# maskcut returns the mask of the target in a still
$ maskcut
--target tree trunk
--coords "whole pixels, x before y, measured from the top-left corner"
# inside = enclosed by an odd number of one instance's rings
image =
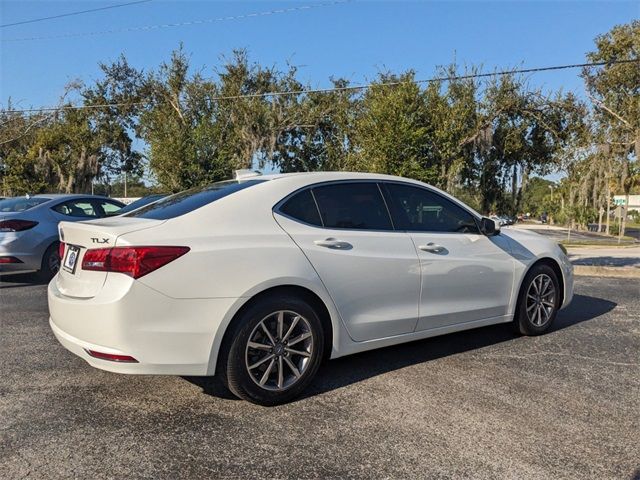
[[[626,215],[628,208],[629,202],[630,186],[627,182],[630,173],[629,168],[629,162],[625,160],[622,173],[620,185],[621,185],[625,194],[625,204],[623,209],[621,209],[620,222],[620,226],[619,239],[624,236],[626,224]]]
[[[610,184],[608,179],[607,178],[606,193],[606,225],[605,232],[608,236],[610,233]]]
[[[621,224],[620,237],[624,236],[626,228],[627,217],[628,209],[630,198],[630,194],[628,188],[625,194],[625,203],[624,208],[621,212]]]
[[[525,164],[522,169],[521,180],[521,184],[518,195],[516,200],[515,211],[511,213],[517,214],[520,212],[523,199],[528,185],[529,169],[528,165]]]
[[[512,191],[512,208],[514,209],[516,208],[517,200],[518,170],[517,162],[513,167],[512,178],[512,187],[511,185]]]
[[[601,204],[599,207],[598,225],[597,229],[598,233],[600,233],[602,229],[602,220],[604,212],[604,209]]]

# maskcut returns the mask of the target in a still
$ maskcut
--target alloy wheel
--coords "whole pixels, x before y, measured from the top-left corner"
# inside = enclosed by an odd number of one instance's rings
[[[314,349],[314,338],[309,321],[301,315],[293,311],[281,310],[272,313],[265,317],[258,323],[249,336],[245,351],[245,365],[251,379],[261,388],[272,391],[282,391],[297,383],[309,366]]]
[[[556,290],[553,281],[549,275],[542,273],[535,277],[529,286],[526,298],[526,307],[527,317],[532,324],[537,327],[541,327],[551,320],[556,302]]]

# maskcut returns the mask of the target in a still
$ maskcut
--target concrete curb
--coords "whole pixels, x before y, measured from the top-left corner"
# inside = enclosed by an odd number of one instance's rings
[[[577,265],[573,267],[575,276],[589,276],[608,277],[631,278],[640,278],[640,268],[632,267],[618,267],[596,266],[589,266]]]

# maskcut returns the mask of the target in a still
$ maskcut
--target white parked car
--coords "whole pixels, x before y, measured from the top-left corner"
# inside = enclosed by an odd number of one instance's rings
[[[310,384],[323,358],[334,358],[358,352],[492,324],[513,322],[524,335],[538,335],[549,329],[559,309],[571,302],[573,286],[572,266],[558,244],[536,234],[515,230],[501,233],[492,219],[484,218],[454,198],[421,182],[385,175],[350,173],[299,173],[241,178],[179,193],[120,217],[59,225],[64,263],[48,289],[51,328],[62,345],[95,367],[119,373],[193,375],[220,375],[234,394],[255,403],[271,405],[289,401]]]

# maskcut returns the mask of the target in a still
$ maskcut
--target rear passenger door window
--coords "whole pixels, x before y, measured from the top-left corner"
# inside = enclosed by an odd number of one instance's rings
[[[324,185],[312,188],[312,192],[319,210],[323,226],[332,229],[372,230],[393,230],[393,228],[389,214],[377,183],[359,182],[361,183],[340,183]]]
[[[89,199],[76,199],[64,202],[52,208],[53,210],[61,214],[68,216],[82,218],[98,218],[98,214],[97,214],[93,204]]]
[[[121,210],[122,206],[113,202],[106,200],[92,200],[95,208],[95,213],[100,217],[105,217],[118,215],[120,210]]]

